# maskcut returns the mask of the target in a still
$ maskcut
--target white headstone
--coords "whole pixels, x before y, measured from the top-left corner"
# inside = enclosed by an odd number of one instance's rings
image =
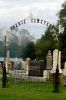
[[[8,68],[9,60],[9,49],[7,52],[7,57],[5,63],[6,68],[6,72],[8,72]]]
[[[61,66],[61,51],[58,51],[58,49],[55,49],[53,52],[53,67],[51,71],[51,73],[55,73],[56,71],[57,65],[58,63],[59,73],[62,73]]]
[[[62,73],[61,64],[61,51],[59,51],[59,57],[58,61],[59,73]]]
[[[30,58],[26,58],[26,62],[25,60],[26,64],[26,75],[28,75],[29,70],[29,66]]]
[[[48,70],[44,70],[43,75],[43,76],[46,80],[48,76],[47,71]]]
[[[7,58],[9,58],[9,49],[7,52]]]
[[[64,69],[66,69],[66,61],[64,64]]]
[[[66,61],[64,64],[63,75],[66,76]]]

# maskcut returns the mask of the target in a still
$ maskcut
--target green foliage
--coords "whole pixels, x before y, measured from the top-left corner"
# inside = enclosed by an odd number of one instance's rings
[[[15,43],[11,43],[8,48],[10,52],[10,57],[19,57],[20,52],[19,54],[19,48],[18,44],[14,42]]]
[[[60,35],[60,40],[61,44],[60,42],[60,47],[62,54],[62,62],[63,64],[66,60],[66,19],[63,18],[66,17],[66,2],[64,2],[62,6],[62,8],[59,13],[59,16],[62,27],[64,27],[64,31],[63,34]]]
[[[8,37],[8,46],[6,51],[5,51],[4,46],[5,48],[5,42],[4,44],[2,40],[2,43],[0,40],[0,57],[3,57],[4,55],[4,51],[6,52],[8,50],[10,51],[10,57],[21,57],[22,59],[22,56],[25,60],[26,57],[30,57],[32,59],[36,58],[35,57],[35,50],[34,43],[30,41],[33,41],[34,38],[32,37],[28,30],[24,29],[23,29],[16,31],[16,30],[13,32],[7,32],[7,36],[6,40]],[[15,33],[16,33],[16,34],[15,35]],[[17,34],[19,35],[16,35]]]
[[[4,55],[4,45],[0,40],[0,56],[3,57]]]
[[[36,45],[36,55],[38,59],[42,59],[45,58],[48,51],[49,50],[53,51],[53,49],[59,48],[57,49],[61,50],[62,54],[62,61],[61,59],[62,63],[63,66],[63,64],[66,60],[66,18],[64,20],[64,17],[66,17],[66,3],[65,1],[63,5],[62,4],[62,9],[60,10],[58,14],[60,19],[60,23],[62,26],[63,28],[64,26],[64,31],[62,35],[62,31],[60,35],[59,34],[59,22],[58,20],[56,27],[55,25],[53,26],[49,26],[46,31],[45,33],[46,34],[42,36],[41,39],[37,40]]]
[[[55,44],[53,36],[52,37],[53,32],[51,32],[52,26],[49,26],[46,31],[44,36],[43,34],[41,38],[42,39],[37,40],[36,45],[36,55],[38,59],[45,59],[46,56],[48,51],[49,50],[53,51],[53,50],[55,47],[54,43]]]
[[[60,18],[65,17],[66,17],[66,0],[62,5],[62,9],[60,11],[59,16]]]
[[[22,57],[23,59],[30,58],[33,60],[34,58],[35,60],[35,44],[33,42],[29,42],[26,46],[22,48]]]

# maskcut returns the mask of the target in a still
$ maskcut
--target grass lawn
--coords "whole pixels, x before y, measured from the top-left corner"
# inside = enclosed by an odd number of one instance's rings
[[[37,84],[33,83],[35,84],[31,83],[28,84],[24,83],[20,83],[22,84],[17,85],[19,84],[16,85],[12,85],[7,88],[0,88],[0,100],[66,100],[66,87],[64,88],[62,92],[58,93],[54,93],[49,91],[44,91],[43,86],[45,85],[40,83],[39,84],[35,83]]]

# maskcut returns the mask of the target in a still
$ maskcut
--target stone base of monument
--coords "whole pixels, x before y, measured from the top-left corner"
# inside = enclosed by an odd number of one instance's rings
[[[39,77],[29,76],[28,79],[28,81],[33,82],[45,82],[46,81],[44,77]]]
[[[63,69],[63,75],[66,76],[66,69]]]
[[[44,70],[43,75],[44,78],[46,79],[50,79],[51,77],[51,70]]]
[[[56,69],[52,69],[51,72],[51,74],[56,73]],[[62,72],[62,69],[59,69],[59,74],[63,73]]]
[[[47,70],[45,70],[44,69],[43,74],[44,79],[47,79],[47,74],[48,76]]]
[[[29,76],[27,75],[25,70],[14,70],[14,75],[13,73],[14,81],[15,83],[23,81],[21,82],[45,82],[46,80],[46,78],[42,77],[33,76]]]
[[[18,76],[20,77],[15,77],[14,79],[15,83],[23,81],[21,82],[46,82],[46,79],[43,77],[39,77],[27,76]]]

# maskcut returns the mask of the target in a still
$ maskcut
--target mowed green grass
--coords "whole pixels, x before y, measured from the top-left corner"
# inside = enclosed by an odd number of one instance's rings
[[[66,100],[66,87],[62,87],[64,88],[63,91],[62,91],[59,93],[54,93],[51,91],[52,89],[51,85],[49,85],[51,84],[47,85],[43,83],[19,83],[21,84],[11,85],[7,88],[0,88],[0,100]],[[48,88],[47,90],[45,89]],[[50,91],[47,91],[48,90]]]

